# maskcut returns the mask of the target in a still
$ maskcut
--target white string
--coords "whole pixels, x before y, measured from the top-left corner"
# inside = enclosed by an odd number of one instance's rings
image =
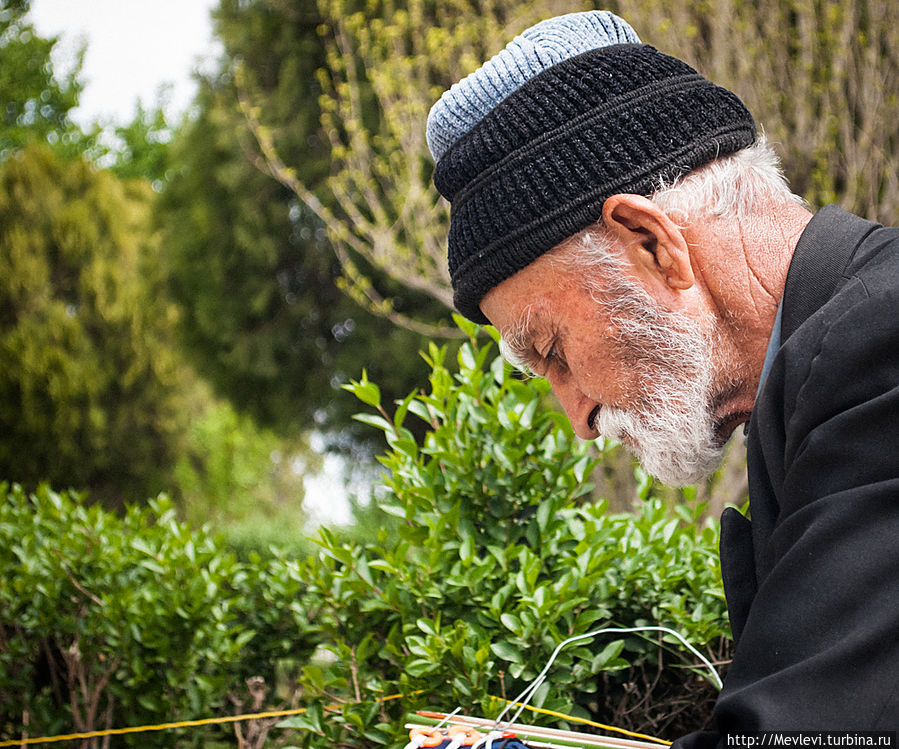
[[[461,705],[454,710],[450,713],[444,716],[444,718],[436,725],[434,730],[438,730],[445,724],[449,722],[455,715],[461,711],[462,707]]]
[[[549,670],[557,656],[565,646],[574,642],[604,634],[613,633],[625,634],[646,631],[656,631],[671,634],[702,662],[712,675],[713,681],[720,691],[723,685],[720,677],[711,662],[706,658],[678,632],[669,628],[661,626],[642,626],[629,628],[603,628],[584,634],[571,637],[560,643],[556,648],[542,671],[520,695],[506,706],[497,718],[494,724],[494,728],[498,727],[506,713],[514,704],[521,703],[519,709],[507,723],[515,723],[537,690],[544,681]]]

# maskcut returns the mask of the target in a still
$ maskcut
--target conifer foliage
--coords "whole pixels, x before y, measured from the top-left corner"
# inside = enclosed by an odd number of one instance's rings
[[[45,479],[62,486],[93,487],[99,496],[117,497],[129,490],[141,494],[159,490],[159,469],[172,463],[177,436],[184,428],[178,394],[183,375],[172,347],[173,309],[159,297],[158,250],[149,226],[146,184],[126,183],[79,160],[62,160],[46,149],[35,146],[19,152],[0,165],[0,307],[0,422],[5,430],[0,445],[0,476],[32,486]]]

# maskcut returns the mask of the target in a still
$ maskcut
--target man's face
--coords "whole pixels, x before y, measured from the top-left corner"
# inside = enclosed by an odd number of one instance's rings
[[[482,300],[481,309],[501,334],[509,357],[549,380],[576,433],[583,439],[609,438],[629,446],[647,470],[665,483],[677,485],[693,484],[710,474],[720,462],[724,443],[735,425],[716,421],[715,413],[724,397],[715,399],[716,372],[711,360],[715,331],[703,329],[693,316],[660,308],[639,284],[619,274],[612,284],[599,269],[575,270],[550,252],[493,289]]]

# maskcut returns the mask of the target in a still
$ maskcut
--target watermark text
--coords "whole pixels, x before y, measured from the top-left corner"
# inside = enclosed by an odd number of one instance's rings
[[[806,749],[852,748],[897,749],[897,732],[849,731],[785,731],[781,732],[767,731],[752,733],[735,733],[726,735],[725,746],[735,748],[758,749],[762,747]]]

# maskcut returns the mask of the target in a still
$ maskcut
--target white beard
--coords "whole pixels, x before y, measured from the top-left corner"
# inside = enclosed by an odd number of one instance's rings
[[[624,409],[602,406],[594,425],[602,436],[620,442],[632,450],[647,472],[670,486],[684,486],[697,483],[708,477],[721,462],[725,448],[716,434],[712,408],[715,370],[712,360],[714,332],[702,330],[693,322],[662,308],[639,286],[619,277],[614,289],[606,287],[597,299],[611,319],[616,334],[613,341],[636,386],[634,405]]]
[[[692,416],[648,409],[635,413],[610,408],[602,408],[597,420],[597,428],[603,436],[626,445],[636,456],[647,472],[666,484],[673,486],[685,486],[697,483],[708,477],[719,466],[724,448],[716,444],[714,433],[698,420],[704,415],[698,412]]]

